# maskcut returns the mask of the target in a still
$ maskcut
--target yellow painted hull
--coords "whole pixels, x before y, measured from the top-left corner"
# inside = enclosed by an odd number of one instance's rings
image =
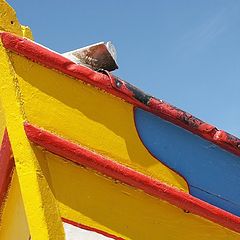
[[[146,184],[157,183],[162,186],[166,186],[165,192],[171,191],[178,196],[188,196],[189,191],[188,184],[184,178],[155,158],[146,148],[137,133],[134,117],[134,106],[118,97],[85,83],[83,79],[75,79],[63,72],[52,69],[28,58],[22,54],[15,52],[5,45],[3,37],[0,49],[1,62],[0,67],[1,100],[0,123],[0,136],[3,141],[1,151],[4,152],[4,131],[7,131],[13,158],[14,166],[10,175],[11,180],[1,205],[0,240],[26,240],[31,239],[38,240],[73,240],[82,239],[87,236],[91,239],[111,239],[152,240],[159,239],[180,240],[203,240],[207,239],[226,240],[240,239],[239,228],[229,224],[224,225],[224,221],[217,222],[215,218],[196,212],[192,213],[182,207],[184,203],[178,204],[164,196],[164,191],[160,194],[146,191],[143,185],[139,187],[134,178],[136,176],[146,180]],[[76,148],[72,151],[75,155],[78,147],[106,163],[106,170],[100,172],[96,162],[83,164],[81,157],[78,157],[79,163],[73,161],[70,155],[59,154],[68,151],[60,148],[55,151],[52,142],[48,141],[49,149],[31,140],[26,130],[26,123],[62,139]],[[108,162],[131,173],[133,177],[125,176],[125,172],[110,173]],[[24,31],[17,29],[15,33],[24,37]],[[209,213],[217,211],[214,207],[210,208]],[[226,215],[231,219],[240,220],[234,216]],[[38,139],[43,135],[39,134]],[[128,179],[122,181],[118,179]]]
[[[16,75],[21,93],[22,110],[25,121],[45,129],[85,147],[108,157],[133,169],[162,181],[183,191],[188,191],[185,180],[151,156],[138,138],[135,128],[133,116],[133,106],[113,96],[60,73],[42,66],[14,53],[10,53],[9,56]],[[67,160],[32,145],[31,146],[34,154],[39,163],[42,174],[55,199],[61,217],[113,235],[125,239],[186,239],[239,239],[239,234],[203,218],[184,211],[166,202],[153,197],[141,191],[104,176],[94,171],[72,163]],[[14,224],[8,224],[3,213],[4,222],[1,239],[6,239],[5,235],[14,231],[5,230],[8,225],[10,230],[15,228]],[[17,192],[13,183],[10,188],[9,197],[9,203],[11,200],[11,190]],[[25,239],[28,232],[28,227],[18,226],[22,229],[26,229],[25,234],[21,239]],[[18,219],[23,218],[24,214],[19,214]],[[17,181],[15,174],[12,181]],[[10,212],[6,204],[6,211]]]

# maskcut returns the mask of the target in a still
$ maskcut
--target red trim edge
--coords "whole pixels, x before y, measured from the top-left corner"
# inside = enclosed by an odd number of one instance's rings
[[[57,155],[68,159],[73,162],[95,170],[109,177],[113,178],[131,186],[140,189],[149,194],[187,211],[205,218],[221,225],[237,232],[240,232],[240,217],[239,217],[216,207],[192,196],[173,187],[171,187],[157,180],[136,171],[103,156],[91,151],[71,142],[53,134],[45,130],[39,128],[28,123],[24,124],[27,137],[34,143]]]
[[[70,224],[79,228],[87,230],[98,233],[104,236],[117,240],[124,240],[124,239],[108,233],[98,229],[84,225],[80,223],[77,223],[71,220],[64,218],[62,218],[63,222]]]
[[[8,136],[7,131],[8,130],[5,130],[4,134],[0,151],[0,206],[1,208],[3,204],[8,190],[9,185],[11,181],[14,163],[12,155],[12,152]]]
[[[240,139],[226,132],[218,130],[216,127],[204,122],[188,113],[150,95],[146,94],[140,90],[126,82],[112,75],[106,71],[102,73],[94,71],[86,67],[78,65],[63,56],[29,40],[20,37],[10,33],[4,32],[0,34],[4,47],[12,51],[22,55],[51,69],[54,69],[104,90],[109,93],[121,98],[137,107],[153,113],[158,116],[192,132],[237,155],[240,156]]]

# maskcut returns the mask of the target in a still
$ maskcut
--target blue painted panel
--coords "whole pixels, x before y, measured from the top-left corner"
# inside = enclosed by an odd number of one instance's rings
[[[190,193],[194,196],[230,212],[240,216],[240,158],[210,142],[154,115],[141,109],[135,109],[136,128],[146,148],[159,160],[183,176],[184,176],[188,183],[190,188]]]

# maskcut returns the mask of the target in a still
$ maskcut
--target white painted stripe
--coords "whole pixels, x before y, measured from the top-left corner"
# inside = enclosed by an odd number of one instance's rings
[[[66,240],[107,240],[111,239],[112,240],[114,238],[107,237],[101,234],[97,233],[93,231],[83,229],[67,223],[63,223],[66,236]]]

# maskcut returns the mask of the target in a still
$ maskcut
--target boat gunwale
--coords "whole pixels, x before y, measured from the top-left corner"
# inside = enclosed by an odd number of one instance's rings
[[[152,113],[158,116],[203,138],[240,157],[240,139],[233,135],[222,130],[195,117],[189,113],[177,108],[174,106],[145,93],[136,87],[104,70],[97,72],[89,68],[77,64],[57,53],[45,47],[26,38],[23,38],[8,32],[1,32],[0,35],[4,47],[9,50],[23,56],[48,68],[56,70],[68,75],[76,79],[91,85],[107,92],[137,107]]]

